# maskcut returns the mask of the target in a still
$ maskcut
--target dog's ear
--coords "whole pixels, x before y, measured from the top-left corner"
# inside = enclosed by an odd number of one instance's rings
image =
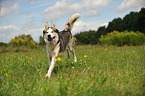
[[[45,30],[49,29],[48,28],[48,22],[46,22],[45,25]]]
[[[51,28],[52,26],[53,30],[56,30],[57,29],[56,25],[52,20],[51,24]]]

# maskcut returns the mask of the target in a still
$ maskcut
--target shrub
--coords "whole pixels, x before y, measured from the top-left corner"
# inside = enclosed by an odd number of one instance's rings
[[[11,45],[15,47],[26,46],[32,48],[40,48],[38,47],[40,46],[35,43],[30,35],[22,35],[20,36],[14,38],[16,39],[12,39],[9,43],[9,45]]]
[[[114,31],[110,33],[108,33],[108,34],[103,36],[102,34],[100,39],[99,37],[99,39],[101,43],[101,44],[114,45],[123,46],[121,45],[126,45],[126,44],[131,46],[131,45],[135,46],[136,45],[140,45],[144,43],[145,41],[145,35],[144,34],[139,32],[135,32],[131,31],[131,32],[126,31],[122,32]]]

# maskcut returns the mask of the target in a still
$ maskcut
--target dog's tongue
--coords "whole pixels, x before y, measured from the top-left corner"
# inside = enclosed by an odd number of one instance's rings
[[[50,43],[55,43],[55,39],[52,39],[53,40],[48,42]]]

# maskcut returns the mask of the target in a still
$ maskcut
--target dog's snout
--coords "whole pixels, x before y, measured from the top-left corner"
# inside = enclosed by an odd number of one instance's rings
[[[48,35],[48,38],[51,38],[51,35]]]

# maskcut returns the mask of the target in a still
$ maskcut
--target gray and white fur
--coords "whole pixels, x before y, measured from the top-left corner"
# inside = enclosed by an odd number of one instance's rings
[[[70,56],[69,51],[73,54],[74,60],[74,62],[77,62],[77,58],[75,54],[74,45],[75,43],[74,38],[71,33],[72,28],[74,23],[80,16],[80,15],[81,14],[77,13],[73,15],[68,21],[65,26],[65,29],[63,31],[59,32],[57,28],[55,23],[52,20],[51,25],[51,27],[49,27],[47,21],[45,24],[45,28],[43,32],[44,41],[46,42],[46,49],[49,62],[49,69],[47,75],[46,73],[46,77],[49,77],[50,78],[52,72],[55,65],[55,63],[57,60],[56,58],[58,57],[58,53],[60,52],[64,52],[66,49],[67,53],[67,57],[69,58]]]

